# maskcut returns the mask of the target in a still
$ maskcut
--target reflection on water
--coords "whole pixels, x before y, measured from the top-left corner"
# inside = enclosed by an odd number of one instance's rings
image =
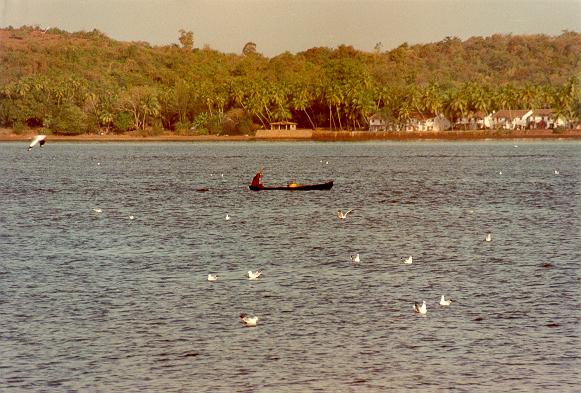
[[[35,390],[132,391],[371,391],[414,388],[439,390],[457,388],[466,391],[573,391],[579,383],[579,250],[580,144],[576,142],[506,142],[452,143],[124,143],[92,144],[51,143],[29,153],[21,144],[0,143],[0,250],[0,385],[3,391]],[[252,192],[246,187],[256,170],[264,165],[266,183],[283,184],[291,178],[305,183],[335,179],[333,190],[309,192]],[[238,320],[241,312],[260,316],[257,328],[243,328]],[[425,300],[429,309],[425,318],[414,313],[413,303]],[[244,277],[248,270],[263,269],[263,278],[254,282]],[[450,307],[438,306],[441,294],[454,300]],[[343,221],[336,217],[338,210],[356,209]],[[207,273],[219,273],[218,282],[207,282]],[[413,255],[413,264],[404,264],[400,258]],[[353,265],[350,255],[361,255],[361,262]],[[493,241],[483,241],[489,230]]]

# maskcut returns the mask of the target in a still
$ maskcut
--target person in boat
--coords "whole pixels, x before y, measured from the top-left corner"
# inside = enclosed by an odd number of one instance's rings
[[[263,187],[262,183],[261,185],[262,169],[258,171],[252,180],[251,185],[251,186],[258,187]]]

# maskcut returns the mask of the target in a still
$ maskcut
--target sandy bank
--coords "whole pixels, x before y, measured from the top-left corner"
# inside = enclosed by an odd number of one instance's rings
[[[224,136],[209,135],[193,136],[182,136],[168,133],[156,136],[140,136],[136,134],[124,134],[120,135],[112,134],[101,135],[87,134],[71,136],[55,135],[49,135],[50,141],[97,142],[203,142],[260,141],[294,140],[301,141],[309,140],[316,141],[362,141],[385,140],[399,141],[420,140],[451,140],[520,139],[581,139],[581,130],[529,130],[509,131],[503,130],[425,132],[372,132],[350,131],[313,131],[299,130],[295,133],[290,132],[276,133],[260,132],[255,136],[242,135]],[[33,129],[18,134],[9,129],[0,129],[0,141],[27,141],[37,134]]]

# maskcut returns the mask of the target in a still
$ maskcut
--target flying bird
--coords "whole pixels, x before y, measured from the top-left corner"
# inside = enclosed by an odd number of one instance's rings
[[[249,280],[256,280],[261,277],[262,273],[262,270],[257,270],[256,272],[248,271],[247,276]]]
[[[402,257],[401,260],[404,264],[412,264],[413,260],[412,256],[410,256],[406,258],[404,257]]]
[[[444,295],[442,295],[439,303],[442,306],[448,306],[450,305],[452,301],[450,299],[446,300],[445,299]]]
[[[207,280],[210,281],[217,281],[218,279],[218,275],[216,274],[208,274]]]
[[[242,324],[246,327],[254,327],[257,325],[258,317],[256,316],[251,317],[244,313],[241,313],[240,316],[240,320]]]
[[[46,135],[38,135],[34,137],[29,145],[27,150],[30,151],[35,145],[39,144],[40,147],[44,147],[43,146],[46,142]]]
[[[427,308],[426,303],[427,302],[423,301],[421,306],[418,302],[414,303],[414,311],[419,314],[424,315],[427,313]]]
[[[342,210],[338,210],[337,213],[337,217],[342,220],[346,219],[348,214],[352,212],[354,210],[352,209],[348,209],[344,214]]]

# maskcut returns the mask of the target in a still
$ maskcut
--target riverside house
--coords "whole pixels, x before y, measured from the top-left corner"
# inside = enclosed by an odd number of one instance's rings
[[[523,129],[527,127],[529,118],[533,112],[532,110],[517,110],[500,110],[492,115],[492,128],[500,128],[513,130],[516,129]]]
[[[473,113],[472,113],[466,117],[461,118],[456,121],[455,126],[456,129],[465,130],[481,130],[487,128],[491,128],[492,124],[492,116],[485,113],[486,112],[478,111]]]
[[[556,117],[553,109],[545,108],[543,109],[538,109],[534,110],[529,118],[528,127],[532,129],[545,129],[563,127],[566,125],[566,121],[560,117]]]
[[[448,130],[451,126],[451,122],[442,114],[435,116],[433,114],[429,114],[416,112],[410,115],[410,117],[406,123],[405,127],[405,131],[433,132],[442,131]]]
[[[369,131],[377,132],[386,131],[388,130],[388,123],[386,118],[382,115],[378,113],[375,114],[369,118]],[[391,125],[389,128],[390,128],[391,131]]]
[[[398,125],[387,120],[382,114],[378,113],[375,114],[369,118],[369,131],[373,132],[396,131],[419,132],[432,132],[443,131],[449,129],[451,125],[450,121],[442,114],[436,116],[428,113],[413,112],[403,126]]]
[[[271,127],[271,130],[295,131],[296,131],[296,129],[297,123],[286,121],[281,121],[279,122],[274,122],[270,123]]]

